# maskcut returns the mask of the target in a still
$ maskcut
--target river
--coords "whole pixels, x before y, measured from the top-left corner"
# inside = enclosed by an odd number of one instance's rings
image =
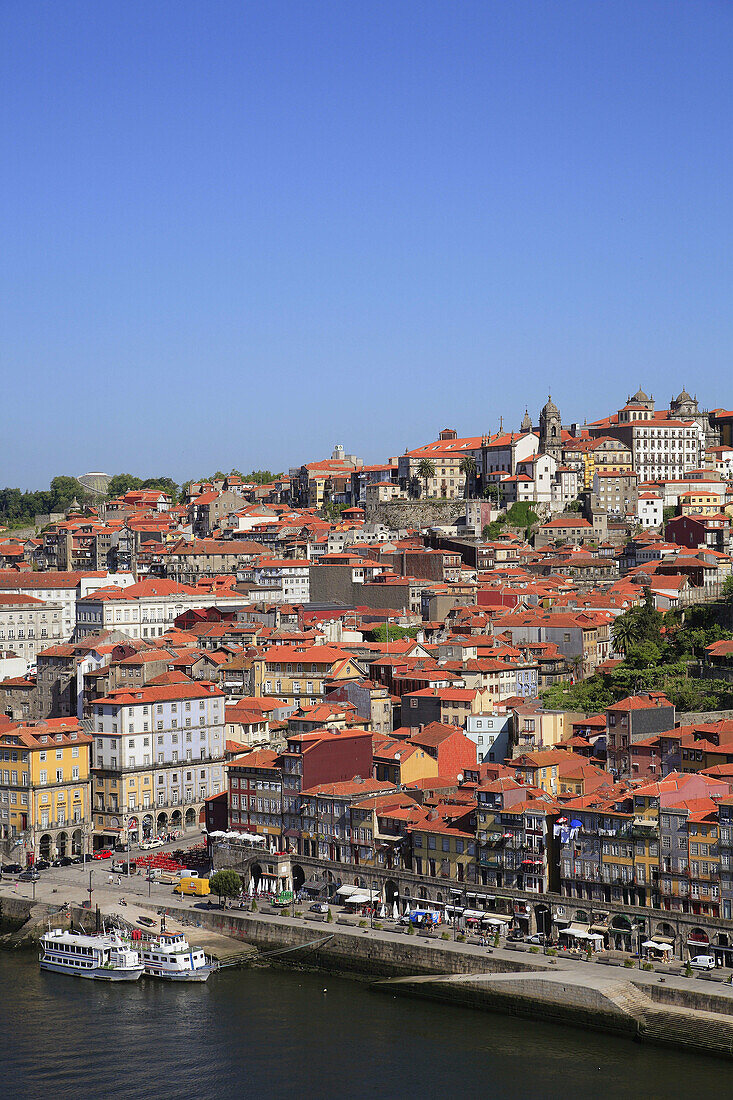
[[[517,1098],[619,1098],[642,1093],[646,1098],[702,1099],[727,1095],[731,1070],[725,1062],[640,1045],[609,1036],[375,993],[362,983],[315,974],[265,969],[220,972],[203,985],[172,985],[143,979],[135,984],[106,984],[40,972],[33,952],[15,956],[0,952],[0,1032],[3,1036],[2,1093],[17,1100],[84,1096],[86,1100],[215,1097],[317,1098],[321,1100],[371,1100],[395,1097],[404,1100],[460,1096],[510,1100]]]

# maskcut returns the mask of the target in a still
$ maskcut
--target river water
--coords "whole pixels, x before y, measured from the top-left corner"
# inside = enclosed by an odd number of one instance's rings
[[[667,1098],[720,1098],[728,1094],[731,1068],[724,1062],[641,1045],[614,1037],[376,993],[364,984],[323,975],[266,969],[221,972],[202,985],[173,985],[144,979],[134,984],[107,984],[40,972],[34,953],[16,955],[0,952],[0,1034],[3,1038],[2,1093],[15,1099],[81,1097],[88,1100],[208,1097],[318,1098],[322,1100],[367,1100],[445,1097],[532,1098]]]

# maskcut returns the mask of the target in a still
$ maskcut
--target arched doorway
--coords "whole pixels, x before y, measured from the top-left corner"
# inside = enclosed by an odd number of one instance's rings
[[[610,935],[612,944],[616,950],[627,951],[631,951],[632,941],[632,928],[630,919],[622,915],[617,915],[611,920]]]
[[[41,837],[39,843],[39,849],[40,857],[45,860],[48,860],[50,856],[52,847],[52,839],[50,834],[44,833]]]
[[[303,886],[306,878],[303,868],[297,864],[292,865],[293,892],[297,895]]]
[[[535,906],[535,917],[537,932],[549,939],[552,931],[551,910],[546,904],[539,904]]]
[[[185,819],[185,825],[186,829],[190,829],[194,827],[196,823],[196,813],[194,809],[190,807],[186,810]]]
[[[142,820],[143,832],[143,836],[146,840],[152,837],[154,823],[154,819],[152,814],[145,814]]]
[[[67,855],[67,851],[68,837],[66,831],[62,831],[57,835],[56,842],[56,846],[58,857],[62,857]]]
[[[730,933],[720,932],[715,936],[713,948],[714,954],[718,965],[725,966],[730,966],[733,961],[733,945],[730,943],[733,938]]]
[[[82,851],[82,845],[83,839],[81,830],[77,829],[72,833],[72,855],[75,856],[80,855]]]
[[[157,817],[157,829],[159,833],[163,832],[167,829],[168,823],[168,815],[164,812],[160,812]]]
[[[400,916],[400,900],[398,887],[394,880],[389,879],[385,881],[384,892],[387,916],[396,919]]]
[[[251,892],[255,894],[259,892],[260,883],[262,879],[262,866],[258,863],[253,863],[250,868]]]
[[[180,810],[174,810],[171,815],[170,822],[171,828],[179,831],[182,827],[182,814]]]
[[[690,958],[700,954],[707,954],[710,944],[710,940],[707,932],[702,927],[695,927],[688,933],[687,946]]]

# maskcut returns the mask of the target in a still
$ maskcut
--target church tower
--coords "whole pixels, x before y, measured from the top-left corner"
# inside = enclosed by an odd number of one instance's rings
[[[562,455],[562,428],[560,412],[548,394],[548,401],[540,412],[539,423],[539,454],[547,453],[560,462]]]

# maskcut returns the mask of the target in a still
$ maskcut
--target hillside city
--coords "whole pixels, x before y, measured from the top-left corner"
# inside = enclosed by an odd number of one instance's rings
[[[234,472],[184,484],[93,474],[56,479],[40,513],[21,530],[21,495],[5,489],[0,552],[0,839],[4,866],[36,866],[171,837],[207,838],[216,866],[239,868],[251,877],[253,893],[358,901],[398,916],[413,904],[494,914],[496,926],[575,945],[671,950],[683,957],[709,949],[721,965],[733,964],[733,819],[733,410],[702,407],[685,389],[666,404],[640,390],[598,421],[567,424],[552,399],[517,425],[467,439],[452,428],[378,464],[367,464],[341,447],[281,474]]]

